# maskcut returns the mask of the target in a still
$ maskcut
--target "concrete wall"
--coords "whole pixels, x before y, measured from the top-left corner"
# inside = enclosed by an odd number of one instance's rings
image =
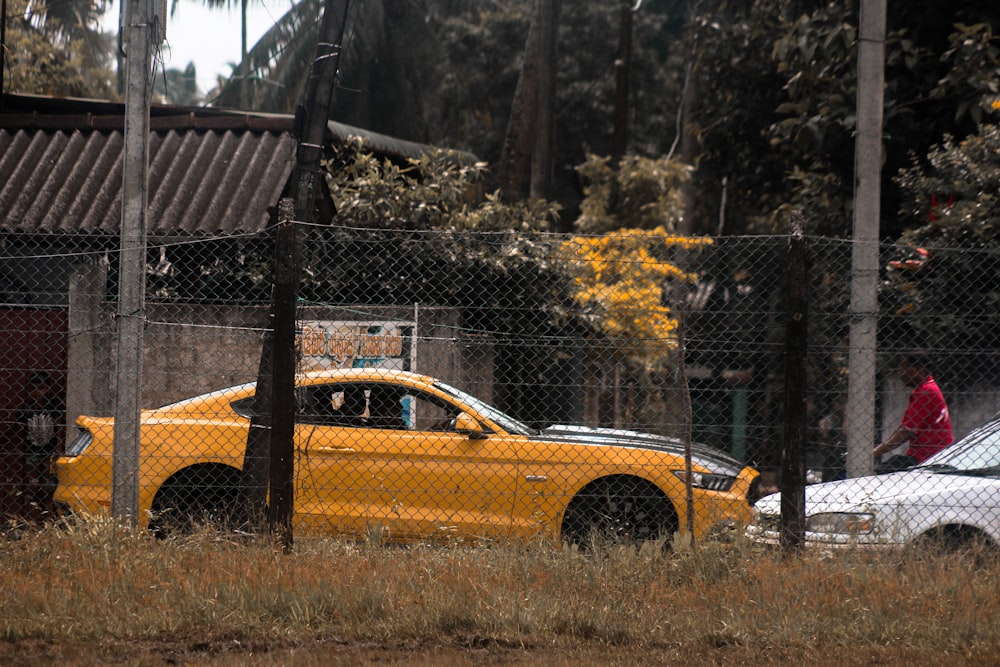
[[[144,408],[155,407],[218,389],[255,380],[268,317],[267,306],[149,303],[146,308],[141,403]],[[359,305],[347,307],[310,306],[299,308],[299,319],[316,321],[367,322],[391,321],[416,323],[415,349],[412,370],[442,379],[491,402],[493,395],[493,358],[491,341],[462,335],[460,310],[414,305],[396,307]],[[114,304],[106,302],[106,269],[101,263],[79,266],[71,276],[70,293],[67,408],[70,424],[79,414],[110,415],[114,405],[116,344]]]

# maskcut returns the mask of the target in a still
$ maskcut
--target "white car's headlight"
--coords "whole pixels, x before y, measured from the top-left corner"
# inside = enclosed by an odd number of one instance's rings
[[[874,515],[869,513],[837,513],[831,512],[815,514],[807,517],[805,529],[809,532],[831,534],[855,535],[871,533],[874,528]]]

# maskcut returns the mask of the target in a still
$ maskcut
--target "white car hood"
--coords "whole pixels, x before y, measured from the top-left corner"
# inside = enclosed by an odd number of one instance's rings
[[[958,497],[986,499],[993,497],[1000,485],[1000,479],[989,477],[968,476],[952,473],[935,473],[912,470],[890,474],[863,477],[806,486],[806,515],[822,512],[855,512],[877,507],[919,505],[927,507],[949,504],[949,500]],[[780,494],[776,493],[759,500],[755,506],[764,514],[777,514],[780,509]]]

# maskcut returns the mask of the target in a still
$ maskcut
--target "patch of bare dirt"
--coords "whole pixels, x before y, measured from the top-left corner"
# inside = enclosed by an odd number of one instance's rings
[[[293,645],[274,643],[256,645],[233,640],[188,638],[175,641],[146,641],[104,640],[97,642],[54,643],[30,640],[0,643],[0,664],[10,667],[87,667],[101,665],[124,665],[137,667],[179,665],[187,667],[375,667],[462,667],[466,666],[503,667],[634,667],[638,665],[746,665],[761,666],[794,664],[821,667],[849,665],[894,666],[932,664],[940,666],[995,665],[995,655],[955,655],[916,650],[906,647],[882,646],[875,647],[779,648],[731,645],[724,646],[618,647],[584,643],[564,646],[516,646],[485,639],[470,638],[448,644],[430,645],[401,642],[393,644],[353,643],[323,640]]]

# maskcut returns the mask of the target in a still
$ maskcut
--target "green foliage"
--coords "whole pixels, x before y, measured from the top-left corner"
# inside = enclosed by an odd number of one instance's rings
[[[680,185],[689,178],[689,169],[679,162],[666,158],[653,159],[635,155],[625,155],[617,169],[612,165],[609,158],[589,155],[586,162],[577,169],[585,182],[584,191],[585,198],[581,205],[581,214],[575,226],[584,233],[600,233],[622,228],[639,229],[675,229],[683,214],[683,201]]]
[[[786,0],[766,0],[739,7],[726,2],[705,3],[699,16],[691,21],[687,39],[697,45],[713,45],[702,52],[698,117],[702,148],[693,186],[703,199],[716,201],[719,181],[728,177],[731,229],[771,231],[772,212],[787,203],[804,210],[809,232],[841,237],[849,236],[853,187],[858,3],[848,0],[832,0],[822,3],[797,3]],[[978,0],[933,0],[914,13],[906,5],[890,3],[886,41],[885,128],[882,232],[891,239],[899,236],[904,221],[895,215],[900,194],[890,177],[906,165],[909,153],[924,154],[947,133],[960,137],[975,131],[975,122],[982,117],[984,93],[992,93],[1000,79],[991,27],[1000,24],[1000,12],[995,4]],[[702,219],[711,219],[712,209],[703,207],[695,213]]]
[[[941,60],[947,67],[946,73],[931,92],[931,97],[937,100],[947,100],[955,102],[954,120],[959,123],[967,118],[978,125],[984,120],[984,113],[991,111],[991,102],[1000,91],[1000,50],[996,45],[992,27],[988,22],[969,25],[959,23],[954,26],[954,31],[948,37],[949,47],[941,56]]]
[[[398,2],[371,1],[359,4],[350,16],[349,36],[342,56],[340,82],[331,116],[345,123],[413,141],[471,151],[493,165],[499,160],[531,16],[532,0],[499,3],[406,1]],[[556,111],[555,197],[572,215],[579,200],[573,166],[583,162],[587,152],[611,153],[611,123],[615,88],[614,65],[617,43],[618,3],[585,1],[561,12]],[[633,18],[632,114],[629,131],[635,153],[647,155],[663,154],[673,137],[679,81],[669,66],[673,38],[680,34],[683,3],[678,0],[646,2]],[[306,0],[293,6],[251,50],[247,62],[254,88],[253,109],[290,112],[299,102],[314,41],[319,2]],[[216,100],[219,106],[240,106],[236,69]]]
[[[338,224],[354,227],[394,229],[429,229],[530,231],[547,229],[558,213],[558,206],[543,201],[504,206],[495,194],[479,197],[486,163],[463,164],[447,151],[429,151],[416,158],[409,158],[402,165],[387,159],[381,159],[366,150],[362,141],[357,139],[335,148],[335,156],[328,162],[327,179],[338,215]]]

